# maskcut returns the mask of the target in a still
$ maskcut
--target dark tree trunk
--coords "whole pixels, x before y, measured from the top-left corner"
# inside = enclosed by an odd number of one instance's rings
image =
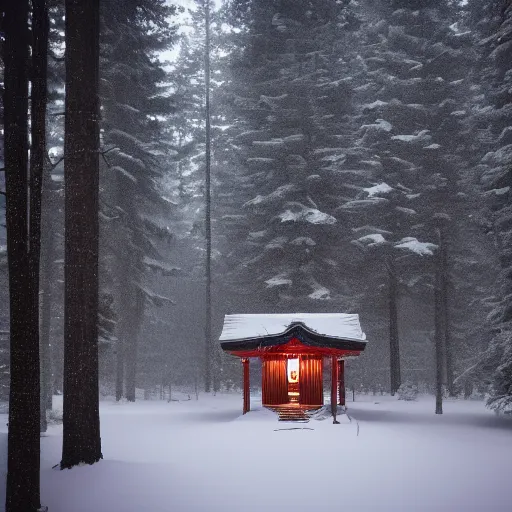
[[[41,245],[41,305],[41,331],[40,335],[41,357],[41,392],[45,411],[52,409],[53,384],[52,379],[52,356],[51,337],[52,297],[52,285],[54,277],[55,241],[54,228],[51,222],[51,217],[56,207],[54,203],[54,192],[51,177],[51,169],[49,164],[43,175],[42,202]]]
[[[436,405],[435,414],[443,414],[442,403],[443,381],[444,366],[443,333],[444,314],[443,307],[442,294],[441,255],[441,248],[439,247],[436,254],[435,275],[434,304],[434,312],[435,316],[434,320],[435,330],[434,337],[435,341],[436,377]]]
[[[118,261],[119,274],[118,278],[119,296],[119,301],[118,305],[119,311],[117,351],[116,384],[116,400],[120,401],[123,396],[129,401],[135,401],[136,378],[139,330],[144,310],[144,297],[139,289],[129,282],[134,262],[128,258]]]
[[[441,293],[442,314],[443,336],[443,342],[445,354],[446,378],[447,389],[450,396],[455,396],[453,360],[453,346],[451,336],[450,323],[449,286],[448,263],[448,256],[447,239],[445,230],[442,227],[439,231],[439,265]]]
[[[35,335],[39,337],[39,292],[41,241],[41,207],[43,175],[46,165],[46,117],[47,95],[47,63],[49,28],[48,9],[45,0],[32,0],[32,50],[31,83],[31,141],[30,164],[30,222],[29,241],[30,247],[29,254],[31,283],[34,288],[31,292],[32,302],[32,319],[31,323],[34,327]],[[46,417],[47,388],[46,379],[41,378],[40,397],[41,420],[40,425],[41,432],[45,432],[47,428]],[[40,344],[41,360],[47,363],[46,353],[48,347]],[[41,367],[41,377],[46,376],[44,367]]]
[[[118,320],[116,328],[117,339],[116,384],[116,400],[118,401],[125,397],[130,401],[135,401],[136,377],[139,334],[144,317],[145,298],[133,277],[135,275],[142,276],[144,270],[139,253],[134,251],[116,252],[115,271],[116,303]],[[132,194],[128,193],[125,182],[122,177],[118,175],[115,199],[120,208],[127,213],[127,218],[138,217]],[[135,247],[143,247],[145,242],[139,229],[121,225],[120,229],[128,236]]]
[[[116,347],[116,401],[120,401],[125,395],[125,372],[127,345],[127,340],[130,335],[129,320],[132,315],[132,310],[130,300],[131,292],[133,288],[130,284],[130,273],[129,254],[120,254],[117,259],[116,264],[116,287],[117,303],[118,321],[116,327],[116,334],[117,338]],[[118,204],[124,209],[124,198],[118,196]],[[118,186],[118,192],[122,188]]]
[[[398,390],[401,383],[400,360],[399,344],[398,323],[397,294],[397,280],[395,264],[392,258],[389,258],[387,264],[388,270],[389,294],[388,298],[389,316],[389,331],[390,353],[390,373],[391,395],[394,395]]]
[[[4,97],[6,207],[10,310],[10,395],[6,497],[6,512],[35,512],[40,506],[39,468],[40,464],[40,381],[38,319],[34,312],[37,301],[38,283],[33,281],[30,253],[29,209],[28,156],[28,67],[29,57],[28,0],[18,0],[5,3],[4,32],[5,36],[4,55],[5,86]]]
[[[120,401],[124,395],[124,337],[118,336],[118,339],[116,343],[116,387],[115,391],[116,395],[116,401]]]
[[[127,400],[133,402],[136,400],[136,385],[137,363],[138,336],[140,328],[140,322],[143,316],[144,306],[144,297],[138,288],[135,292],[135,303],[133,307],[132,322],[129,323],[130,327],[127,348],[125,353],[126,375],[125,391]]]
[[[218,378],[216,369],[213,368],[212,353],[212,342],[211,338],[212,332],[211,278],[211,251],[212,247],[211,232],[211,137],[210,114],[210,8],[209,4],[210,0],[204,0],[205,12],[205,43],[204,66],[205,90],[205,115],[206,119],[205,132],[206,153],[205,172],[205,219],[206,253],[206,269],[205,273],[206,285],[206,308],[205,331],[205,391],[209,392],[211,387],[212,373],[214,369],[214,391],[218,391]]]
[[[99,98],[98,94],[99,58],[99,0],[66,0],[66,56],[66,104],[64,162],[65,166],[65,265],[64,362],[63,441],[61,468],[70,468],[83,462],[91,465],[102,458],[100,434],[98,374],[98,245],[99,233],[98,210],[99,154]]]
[[[126,399],[131,402],[135,402],[136,398],[136,377],[137,355],[136,350],[137,346],[136,342],[132,344],[133,350],[127,350],[126,357]]]

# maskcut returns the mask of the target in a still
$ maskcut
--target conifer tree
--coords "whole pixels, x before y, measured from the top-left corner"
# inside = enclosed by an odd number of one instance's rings
[[[32,60],[29,56],[29,2],[25,0],[6,4],[2,19],[5,41],[3,52],[5,79],[3,102],[5,130],[5,179],[7,242],[9,282],[10,340],[10,394],[6,497],[6,512],[28,511],[34,512],[40,509],[40,453],[39,427],[40,417],[39,319],[39,255],[42,164],[44,151],[46,79],[44,65],[45,61],[47,25],[45,1],[34,1],[32,15]],[[28,103],[30,70],[32,81],[32,149],[29,175]]]
[[[170,299],[153,292],[145,283],[145,272],[155,270],[167,275],[174,275],[177,269],[167,266],[154,240],[168,240],[172,237],[167,223],[161,220],[162,213],[169,215],[170,204],[162,194],[159,187],[163,174],[162,157],[165,147],[162,143],[163,126],[159,118],[167,115],[175,108],[168,92],[161,85],[167,78],[156,53],[168,49],[173,45],[174,27],[169,19],[176,10],[162,2],[117,2],[108,0],[102,3],[102,25],[101,100],[103,109],[104,151],[101,178],[103,192],[102,197],[102,285],[106,294],[114,297],[112,307],[117,319],[115,327],[116,345],[116,399],[126,396],[129,401],[135,401],[137,366],[143,356],[138,349],[139,335],[147,306],[173,303]]]
[[[498,288],[498,300],[489,318],[493,323],[494,330],[492,338],[485,353],[473,368],[473,372],[481,377],[485,376],[490,386],[489,406],[496,411],[509,412],[512,408],[512,363],[511,326],[512,317],[511,296],[511,218],[510,202],[512,181],[512,130],[509,123],[512,117],[511,72],[512,67],[510,59],[512,30],[512,3],[508,0],[497,0],[487,3],[475,1],[470,4],[483,50],[483,58],[480,73],[487,83],[486,98],[490,104],[482,104],[474,111],[474,125],[480,134],[480,144],[489,150],[482,159],[480,168],[482,184],[489,204],[488,225],[495,241],[495,247],[498,251],[501,270],[496,283]]]
[[[99,35],[100,29],[99,0],[84,3],[78,0],[66,0],[66,104],[64,160],[65,164],[65,278],[63,443],[61,469],[71,468],[81,463],[93,464],[102,458],[100,432],[98,374],[98,309],[99,289],[98,285],[99,237],[99,155],[100,147],[99,114]]]

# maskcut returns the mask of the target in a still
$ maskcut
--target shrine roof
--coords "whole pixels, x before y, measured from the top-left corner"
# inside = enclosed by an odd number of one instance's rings
[[[330,313],[288,313],[286,314],[238,314],[225,316],[223,329],[220,339],[221,345],[224,350],[233,352],[251,349],[262,349],[285,344],[295,337],[305,345],[346,350],[364,350],[366,343],[366,337],[360,326],[358,314]]]

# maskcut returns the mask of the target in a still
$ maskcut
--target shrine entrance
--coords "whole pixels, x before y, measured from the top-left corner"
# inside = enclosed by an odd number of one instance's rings
[[[292,404],[299,403],[300,390],[299,387],[299,358],[288,358],[287,361],[287,369],[288,391],[288,402]]]

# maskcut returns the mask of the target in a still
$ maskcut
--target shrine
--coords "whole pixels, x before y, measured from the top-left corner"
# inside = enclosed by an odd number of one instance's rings
[[[331,404],[345,405],[345,358],[357,356],[366,348],[366,337],[361,328],[358,314],[324,313],[245,314],[226,315],[220,341],[222,350],[241,358],[243,366],[243,414],[247,413],[250,409],[249,358],[256,357],[262,361],[262,406],[274,409],[281,407],[294,407],[306,410],[319,408],[324,404],[323,373],[324,362],[327,357],[331,360]]]

